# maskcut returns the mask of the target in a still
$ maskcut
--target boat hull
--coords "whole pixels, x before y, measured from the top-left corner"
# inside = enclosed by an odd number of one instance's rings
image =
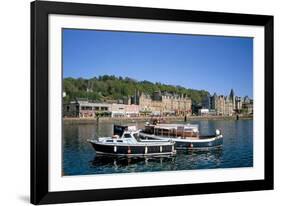
[[[223,142],[223,138],[222,135],[214,136],[209,138],[201,139],[195,139],[193,138],[187,139],[173,138],[161,136],[151,135],[143,133],[140,133],[141,138],[145,139],[149,139],[154,140],[152,139],[161,140],[165,140],[170,139],[170,140],[175,142],[175,146],[177,150],[194,149],[207,149],[214,148],[222,146]]]
[[[176,141],[176,149],[207,149],[214,148],[222,146],[223,142],[223,138],[218,138],[213,140],[202,142],[191,142],[185,141],[187,142],[182,142]]]
[[[160,145],[147,146],[141,145],[130,145],[132,146],[124,145],[111,145],[101,144],[97,142],[91,141],[90,143],[98,154],[119,155],[132,156],[136,156],[157,155],[172,155],[176,153],[174,144],[164,145],[160,146]]]

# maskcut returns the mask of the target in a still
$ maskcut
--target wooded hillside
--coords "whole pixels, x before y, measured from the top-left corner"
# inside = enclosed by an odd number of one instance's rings
[[[168,92],[173,94],[186,95],[191,98],[194,103],[198,103],[201,102],[203,97],[209,94],[209,92],[204,90],[187,89],[181,86],[176,86],[163,84],[159,82],[154,83],[147,81],[138,81],[128,77],[118,77],[111,75],[103,75],[105,76],[94,77],[89,79],[79,78],[65,78],[63,81],[63,86],[66,93],[65,101],[75,100],[73,98],[87,98],[90,100],[102,101],[107,100],[113,100],[122,99],[123,97],[135,95],[135,92],[138,91],[143,92],[147,94],[151,94],[155,91]]]

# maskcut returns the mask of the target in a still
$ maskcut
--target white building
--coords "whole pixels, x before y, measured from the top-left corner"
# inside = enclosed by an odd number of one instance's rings
[[[198,112],[198,114],[202,116],[210,114],[209,113],[209,109],[199,109]]]

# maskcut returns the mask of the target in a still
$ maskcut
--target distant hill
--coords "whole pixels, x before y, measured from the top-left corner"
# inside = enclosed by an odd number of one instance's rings
[[[104,76],[94,77],[89,79],[79,78],[64,78],[63,83],[63,88],[66,93],[65,101],[67,102],[76,98],[87,98],[90,100],[102,101],[107,100],[117,100],[127,96],[133,96],[137,90],[138,91],[148,94],[151,94],[155,91],[167,92],[182,95],[180,94],[186,95],[191,98],[194,103],[198,103],[202,101],[202,98],[209,94],[209,92],[204,90],[187,89],[181,86],[168,85],[160,83],[154,83],[147,81],[138,81],[128,77],[118,77],[111,75],[102,75]]]

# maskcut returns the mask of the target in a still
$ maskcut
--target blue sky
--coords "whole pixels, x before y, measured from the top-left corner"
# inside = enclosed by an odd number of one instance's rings
[[[203,89],[212,93],[227,95],[233,87],[236,95],[243,96],[247,95],[252,97],[253,93],[253,38],[248,38],[213,36],[188,35],[166,34],[157,34],[134,32],[122,32],[104,31],[63,29],[63,77],[76,77],[90,78],[96,76],[107,74],[107,75],[126,76],[139,80],[147,80],[153,82],[159,82],[167,84],[184,86],[185,88]]]

